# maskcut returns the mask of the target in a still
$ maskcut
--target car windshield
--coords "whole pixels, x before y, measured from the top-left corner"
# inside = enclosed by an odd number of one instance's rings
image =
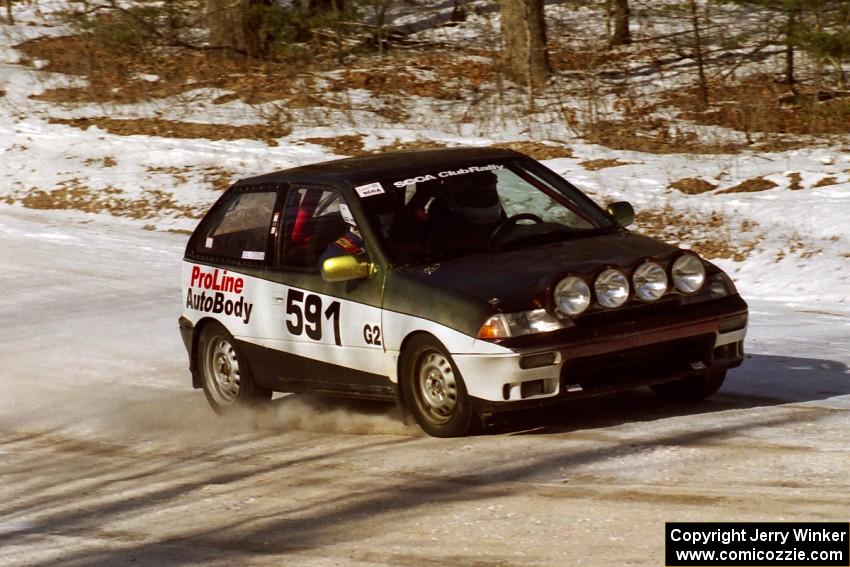
[[[489,163],[442,168],[405,178],[384,179],[356,188],[371,224],[394,264],[412,264],[443,260],[504,248],[518,248],[577,237],[616,228],[608,216],[588,198],[570,184],[541,165],[531,160],[495,160]]]

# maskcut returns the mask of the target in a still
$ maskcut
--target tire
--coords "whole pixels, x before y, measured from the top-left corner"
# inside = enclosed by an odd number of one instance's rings
[[[654,393],[662,399],[669,401],[691,403],[701,401],[717,392],[724,382],[726,375],[726,370],[720,370],[698,375],[686,377],[676,381],[658,384],[650,386]]]
[[[218,322],[210,322],[204,326],[199,337],[197,353],[197,367],[200,374],[203,391],[212,409],[219,415],[227,414],[240,408],[255,407],[262,405],[271,399],[272,391],[256,384],[247,361],[239,353],[232,335]]]
[[[408,409],[422,429],[433,437],[458,437],[467,435],[473,432],[475,417],[467,391],[461,375],[447,350],[434,338],[426,335],[420,335],[412,338],[403,352],[401,383],[403,395]]]

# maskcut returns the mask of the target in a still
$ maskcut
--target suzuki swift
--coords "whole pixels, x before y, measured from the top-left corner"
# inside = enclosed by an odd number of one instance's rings
[[[727,370],[742,363],[748,307],[725,272],[696,254],[627,230],[635,215],[629,203],[616,202],[603,209],[560,176],[531,158],[506,149],[466,148],[393,153],[319,163],[240,180],[227,190],[204,217],[187,243],[182,276],[183,313],[178,324],[188,352],[193,383],[218,413],[268,403],[275,391],[393,400],[429,434],[448,437],[468,434],[497,412],[534,407],[645,386],[668,400],[700,400],[719,390]]]

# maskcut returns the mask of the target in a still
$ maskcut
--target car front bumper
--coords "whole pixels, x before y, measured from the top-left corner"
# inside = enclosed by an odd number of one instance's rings
[[[576,330],[568,337],[539,337],[535,343],[512,349],[512,353],[499,355],[453,354],[454,359],[463,377],[468,393],[479,411],[495,411],[544,405],[566,399],[587,397],[670,381],[689,375],[732,368],[741,364],[744,355],[743,344],[747,329],[747,305],[738,295],[706,303],[687,306],[675,311]]]

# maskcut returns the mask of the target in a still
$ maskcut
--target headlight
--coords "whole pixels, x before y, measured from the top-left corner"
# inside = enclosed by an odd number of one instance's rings
[[[557,285],[554,291],[554,299],[557,309],[564,314],[572,316],[577,315],[585,311],[590,304],[591,298],[590,288],[583,279],[573,276],[568,276],[561,280]]]
[[[624,274],[618,270],[614,269],[606,269],[597,277],[594,286],[597,300],[602,307],[611,308],[615,308],[621,306],[627,301],[629,294],[629,284],[628,280]]]
[[[711,297],[716,298],[725,297],[729,295],[734,295],[737,291],[731,279],[724,272],[718,272],[709,279],[707,284]]]
[[[675,287],[682,293],[691,294],[701,289],[705,281],[705,268],[700,258],[693,254],[683,254],[674,263],[672,269],[672,276]]]
[[[654,301],[662,297],[667,290],[668,280],[666,272],[663,266],[654,262],[647,261],[640,265],[635,271],[633,275],[633,283],[636,295],[641,299],[645,301]]]
[[[562,328],[566,325],[544,309],[539,309],[530,311],[493,315],[483,324],[478,333],[478,337],[484,339],[493,339],[506,338],[553,331]]]

